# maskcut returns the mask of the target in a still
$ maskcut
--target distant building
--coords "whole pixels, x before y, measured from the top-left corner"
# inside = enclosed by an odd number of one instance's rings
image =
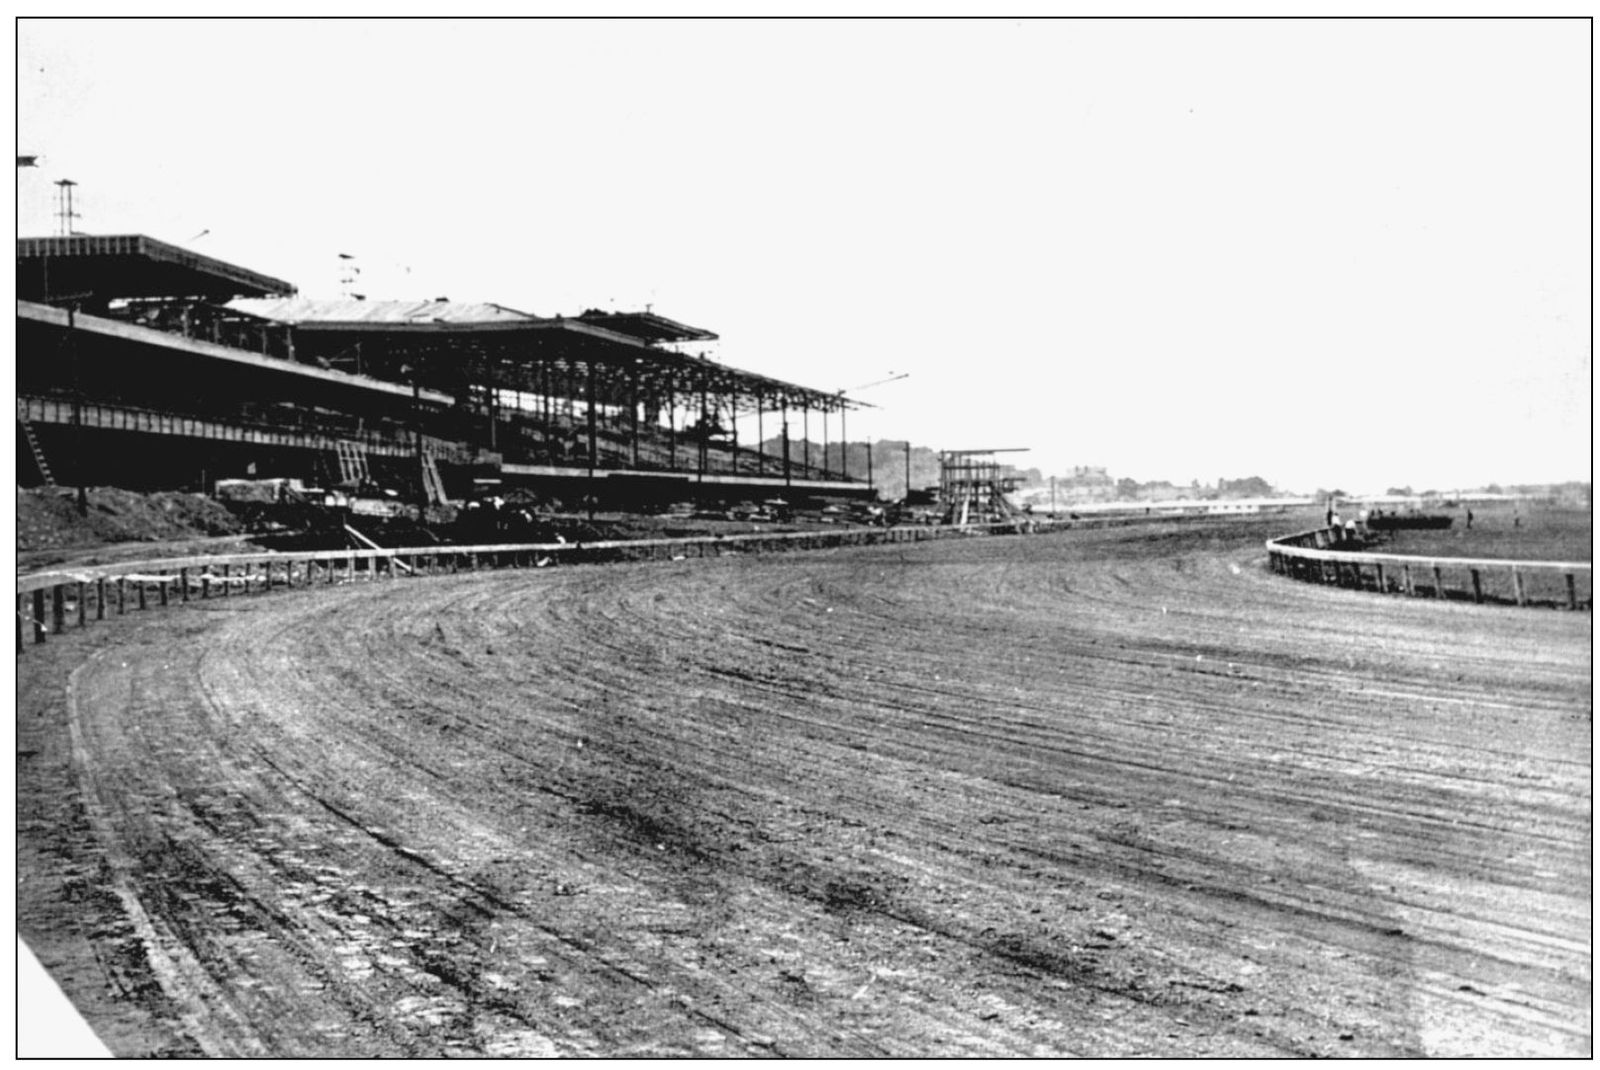
[[[1195,496],[1193,488],[1189,487],[1179,487],[1167,481],[1147,482],[1140,485],[1136,495],[1136,500],[1143,501],[1168,501],[1189,499]]]
[[[1104,466],[1075,466],[1071,473],[1056,480],[1056,500],[1062,504],[1082,504],[1117,500],[1117,485]]]

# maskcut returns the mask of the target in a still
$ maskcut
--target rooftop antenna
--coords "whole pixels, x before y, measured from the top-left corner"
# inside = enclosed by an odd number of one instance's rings
[[[67,236],[77,233],[72,222],[80,216],[74,209],[74,196],[73,191],[78,183],[69,179],[60,179],[54,184],[58,187],[57,206],[58,229],[61,236]]]

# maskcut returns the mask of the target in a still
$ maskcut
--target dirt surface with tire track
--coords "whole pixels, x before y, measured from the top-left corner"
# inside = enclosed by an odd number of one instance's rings
[[[1261,539],[1288,529],[1283,518],[676,562],[503,572],[221,600],[106,623],[18,658],[20,932],[118,1054],[428,1055],[1526,1055],[1587,1053],[1590,1044],[1591,616],[1403,600],[1299,584],[1267,573]]]

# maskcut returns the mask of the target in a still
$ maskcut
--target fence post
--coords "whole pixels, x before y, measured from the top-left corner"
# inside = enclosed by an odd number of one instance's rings
[[[1384,567],[1381,562],[1375,562],[1374,565],[1376,577],[1377,588],[1380,593],[1387,593],[1387,587]]]
[[[27,600],[26,595],[19,593],[16,598],[16,638],[17,654],[22,653],[25,648],[23,633],[23,623]]]
[[[97,605],[96,620],[104,620],[105,614],[105,606],[107,590],[106,578],[102,576],[97,578]]]
[[[168,580],[169,576],[164,572],[159,574],[160,578],[159,587],[159,599],[161,607],[167,607],[170,603],[170,596]]]
[[[1470,572],[1475,603],[1482,604],[1483,599],[1480,570],[1476,568],[1471,568]]]
[[[142,611],[147,609],[147,584],[144,579],[140,579],[137,586],[138,594],[138,608]]]
[[[1575,575],[1569,571],[1565,576],[1568,599],[1568,605],[1569,609],[1574,611],[1578,609],[1578,603],[1575,582]]]
[[[63,634],[65,627],[65,608],[64,589],[62,585],[57,584],[52,589],[52,630],[54,634]]]
[[[33,609],[32,618],[36,645],[46,642],[47,629],[45,623],[45,591],[41,588],[33,591]]]
[[[1521,571],[1513,565],[1512,573],[1517,605],[1521,607],[1526,605],[1526,597],[1523,577]]]
[[[76,607],[77,625],[81,628],[86,626],[87,621],[86,604],[87,584],[83,581],[78,581],[76,592]]]
[[[183,568],[179,570],[181,589],[180,600],[186,603],[189,599],[189,589],[188,578],[189,572],[187,568]]]
[[[1435,598],[1444,599],[1444,592],[1442,580],[1442,568],[1435,564],[1432,569],[1435,585]]]
[[[1409,596],[1414,596],[1415,592],[1413,579],[1410,565],[1406,564],[1402,566],[1402,575],[1404,591]]]

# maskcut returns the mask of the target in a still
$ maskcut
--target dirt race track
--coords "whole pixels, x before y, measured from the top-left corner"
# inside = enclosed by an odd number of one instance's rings
[[[20,931],[117,1054],[431,1055],[1527,1055],[1590,1050],[1591,616],[1429,602],[1298,584],[1266,572],[1261,540],[1295,522],[1281,518],[685,561],[488,573],[219,600],[112,621],[19,657]]]

